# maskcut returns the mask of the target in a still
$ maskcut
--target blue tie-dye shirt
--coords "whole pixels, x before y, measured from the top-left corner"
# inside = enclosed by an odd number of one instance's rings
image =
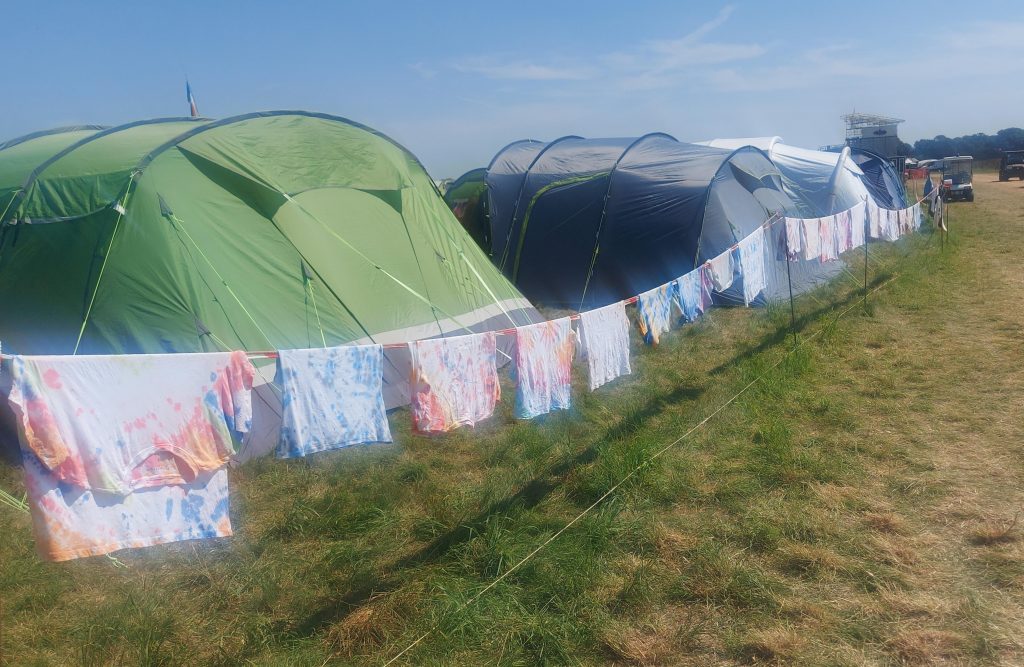
[[[283,458],[298,457],[317,452],[363,443],[392,441],[382,394],[383,351],[381,345],[363,345],[300,350],[284,350],[279,353],[283,414],[282,433],[277,455]]]

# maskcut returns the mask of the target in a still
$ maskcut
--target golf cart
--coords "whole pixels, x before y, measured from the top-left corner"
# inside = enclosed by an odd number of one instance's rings
[[[974,199],[972,179],[973,175],[973,158],[969,156],[944,157],[942,171],[941,194],[943,201],[948,202],[960,199],[971,203]]]
[[[1020,180],[1024,180],[1024,150],[1012,150],[1010,151],[1004,151],[1002,155],[999,173],[999,181],[1007,181],[1012,176],[1016,175]]]

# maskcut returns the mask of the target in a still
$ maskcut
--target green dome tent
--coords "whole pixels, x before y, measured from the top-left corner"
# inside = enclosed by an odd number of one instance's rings
[[[374,341],[388,343],[525,324],[537,319],[535,310],[497,270],[458,224],[421,165],[408,151],[378,132],[343,118],[300,111],[274,111],[222,119],[157,119],[110,128],[82,127],[39,133],[0,145],[0,337],[4,351],[31,354],[148,353],[240,349],[256,351]],[[395,361],[385,379],[395,390],[406,378]],[[400,390],[389,397],[389,405],[402,403]]]

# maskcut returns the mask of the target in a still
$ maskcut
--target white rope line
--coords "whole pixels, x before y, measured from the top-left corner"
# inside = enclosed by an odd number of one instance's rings
[[[734,395],[682,435],[662,448],[645,461],[641,463],[569,522],[528,554],[455,610],[452,615],[460,613],[514,572],[563,534],[635,475],[705,425],[713,418],[738,399],[757,383],[764,379],[768,373],[778,367],[798,349],[825,331],[825,326],[803,339],[759,376],[752,380]],[[405,648],[384,663],[384,667],[389,666],[436,631],[440,626],[440,620]],[[859,300],[833,319],[833,324],[857,307],[862,306]],[[872,290],[869,295],[877,292],[898,278],[898,273]]]

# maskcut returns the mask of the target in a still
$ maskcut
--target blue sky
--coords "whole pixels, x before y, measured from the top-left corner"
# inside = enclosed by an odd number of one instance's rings
[[[842,113],[855,109],[905,118],[899,134],[905,140],[1024,126],[1024,11],[1020,2],[858,2],[852,11],[849,3],[815,2],[533,2],[376,2],[52,2],[40,1],[4,7],[5,49],[14,64],[6,73],[6,104],[0,118],[0,139],[76,122],[115,124],[142,118],[187,114],[183,80],[189,75],[202,114],[213,117],[274,108],[300,108],[340,114],[384,131],[417,154],[434,177],[454,176],[485,163],[505,144],[519,138],[551,139],[561,135],[628,136],[663,130],[683,140],[780,134],[787,143],[812,147],[843,140]]]

